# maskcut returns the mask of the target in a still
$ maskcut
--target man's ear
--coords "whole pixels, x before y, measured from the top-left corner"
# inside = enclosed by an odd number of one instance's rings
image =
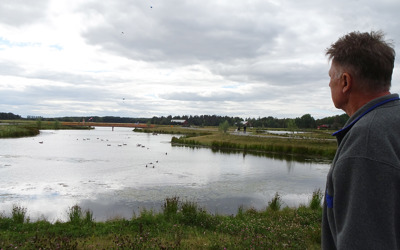
[[[342,92],[345,93],[349,93],[353,86],[353,80],[352,76],[348,73],[347,74],[346,72],[342,74],[341,85],[342,83]]]

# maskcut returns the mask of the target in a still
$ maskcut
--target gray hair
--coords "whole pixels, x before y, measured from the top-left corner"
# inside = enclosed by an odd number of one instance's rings
[[[334,62],[358,79],[362,81],[364,89],[368,91],[387,91],[390,89],[395,57],[395,52],[394,47],[391,43],[384,40],[384,35],[382,31],[372,31],[369,33],[352,32],[340,38],[328,48],[326,50],[326,54],[332,62]]]

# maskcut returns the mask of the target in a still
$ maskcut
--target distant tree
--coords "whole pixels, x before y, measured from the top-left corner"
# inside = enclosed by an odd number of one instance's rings
[[[21,116],[13,114],[14,113],[8,113],[0,112],[0,119],[5,120],[10,120],[21,119]]]
[[[300,128],[314,128],[316,127],[316,123],[314,118],[309,114],[305,114],[300,118],[296,118],[296,125]]]
[[[338,115],[324,118],[316,120],[316,124],[319,126],[320,125],[327,125],[331,128],[333,129],[337,129],[342,128],[348,119],[350,117],[345,113],[341,114],[343,115]]]
[[[228,121],[226,119],[224,122],[219,124],[219,131],[224,133],[228,133],[227,132],[230,126]]]
[[[74,121],[79,122],[83,120],[88,121],[89,117],[95,122],[131,123],[135,123],[137,122],[146,124],[149,120],[151,124],[166,125],[170,125],[172,119],[187,120],[188,124],[196,126],[218,126],[226,121],[228,122],[230,126],[238,126],[245,120],[253,127],[272,128],[287,128],[288,126],[287,122],[289,118],[278,118],[270,116],[254,118],[248,117],[245,119],[238,117],[221,116],[213,115],[199,115],[191,116],[193,115],[173,116],[170,115],[165,117],[166,116],[147,118],[135,118],[110,116],[100,117],[96,116],[80,117],[69,117],[45,118],[38,116],[28,116],[27,120],[46,121]],[[301,117],[294,118],[297,128],[315,128],[320,125],[327,125],[329,128],[336,129],[342,128],[348,119],[348,115],[344,114],[324,118],[316,120],[309,114],[306,114]],[[0,112],[0,120],[22,119],[21,116],[9,113]],[[40,122],[36,122],[40,125]]]
[[[294,133],[294,131],[298,128],[296,124],[294,119],[287,119],[286,123],[288,130],[292,132],[293,135]]]

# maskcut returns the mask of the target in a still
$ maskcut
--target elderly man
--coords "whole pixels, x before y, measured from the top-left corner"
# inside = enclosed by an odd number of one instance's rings
[[[331,61],[331,67],[329,71],[331,95],[335,107],[344,110],[350,118],[342,129],[334,133],[338,142],[338,148],[331,167],[327,177],[322,226],[322,249],[400,249],[400,106],[399,95],[389,93],[394,65],[395,52],[391,44],[385,41],[382,32],[372,32],[368,33],[352,32],[342,37],[327,49],[326,54]]]

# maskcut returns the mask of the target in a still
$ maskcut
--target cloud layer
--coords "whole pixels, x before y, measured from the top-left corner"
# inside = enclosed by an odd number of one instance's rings
[[[354,30],[367,31],[380,29],[397,45],[400,41],[399,22],[400,2],[394,0],[374,1],[319,1],[315,0],[304,2],[264,0],[232,1],[156,0],[118,0],[110,2],[87,0],[38,1],[33,4],[26,0],[4,0],[0,4],[0,112],[12,112],[23,116],[32,115],[50,117],[56,116],[107,115],[130,117],[148,117],[165,115],[192,115],[211,114],[246,117],[298,117],[307,113],[318,118],[344,113],[335,109],[330,98],[328,71],[329,66],[324,50],[339,37]],[[396,62],[392,92],[400,92],[399,62]]]

